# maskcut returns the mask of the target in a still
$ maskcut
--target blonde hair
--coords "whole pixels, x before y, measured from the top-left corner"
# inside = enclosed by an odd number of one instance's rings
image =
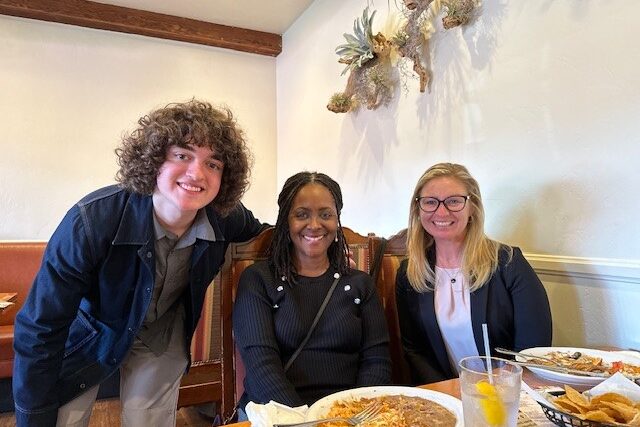
[[[464,166],[452,163],[439,163],[429,168],[420,178],[417,183],[411,199],[407,239],[408,258],[407,277],[412,287],[418,292],[432,291],[435,280],[435,270],[428,262],[427,254],[430,249],[435,248],[435,242],[432,236],[423,228],[420,218],[420,209],[416,200],[424,186],[433,179],[444,177],[452,178],[463,184],[469,196],[470,215],[463,247],[461,271],[469,280],[469,287],[472,292],[480,288],[486,283],[498,267],[498,253],[501,247],[506,249],[510,260],[513,251],[510,247],[488,238],[484,232],[484,211],[478,183]]]

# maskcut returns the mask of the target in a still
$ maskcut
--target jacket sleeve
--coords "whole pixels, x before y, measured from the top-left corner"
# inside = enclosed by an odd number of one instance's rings
[[[257,269],[249,267],[241,275],[233,311],[233,326],[236,342],[239,348],[246,372],[245,383],[250,398],[257,403],[267,403],[271,400],[290,406],[300,406],[304,403],[296,391],[294,386],[286,377],[274,328],[274,322],[272,312],[272,305],[265,288],[265,283]]]
[[[405,357],[410,371],[412,384],[417,385],[425,384],[444,380],[449,378],[442,372],[436,368],[437,362],[426,337],[419,333],[421,319],[413,318],[410,314],[410,306],[416,303],[417,294],[413,290],[406,275],[407,262],[405,259],[401,264],[396,275],[396,301],[402,345]]]
[[[524,257],[519,248],[513,248],[513,256],[510,262],[504,267],[506,284],[512,299],[514,314],[514,350],[519,351],[526,348],[541,346],[550,346],[552,339],[552,324],[551,313],[548,298],[543,285],[531,266]]]
[[[260,232],[269,227],[269,225],[265,223],[261,223],[254,217],[253,213],[249,210],[240,202],[237,207],[230,213],[229,223],[230,225],[229,229],[225,231],[225,237],[231,242],[245,242],[260,234]]]
[[[388,331],[383,310],[372,279],[369,275],[363,274],[362,277],[365,282],[364,286],[368,290],[366,299],[361,304],[361,314],[363,333],[357,382],[357,385],[362,386],[389,384],[391,381],[391,365],[389,353],[389,340]]]
[[[91,281],[92,262],[89,254],[93,253],[89,248],[84,225],[80,217],[78,206],[69,211],[48,243],[40,269],[22,308],[16,316],[14,334],[14,346],[15,356],[13,376],[13,392],[18,426],[55,426],[58,408],[61,404],[54,390],[60,372],[70,325],[76,317],[81,298],[88,291]]]

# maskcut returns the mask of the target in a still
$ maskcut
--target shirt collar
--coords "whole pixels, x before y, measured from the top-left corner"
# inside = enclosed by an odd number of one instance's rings
[[[216,241],[216,235],[208,219],[205,209],[199,209],[193,223],[185,233],[180,238],[175,247],[175,249],[179,249],[193,245],[197,239],[211,241]],[[154,212],[153,216],[155,239],[159,240],[165,237],[169,238],[171,240],[176,240],[177,236],[164,228],[157,219],[157,218]]]

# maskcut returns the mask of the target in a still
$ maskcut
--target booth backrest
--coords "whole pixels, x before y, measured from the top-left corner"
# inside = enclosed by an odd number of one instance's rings
[[[0,242],[0,292],[17,293],[17,298],[14,305],[10,306],[0,313],[0,378],[7,378],[12,376],[14,354],[13,347],[14,323],[17,312],[22,307],[31,287],[42,260],[46,242]]]
[[[3,311],[0,317],[0,325],[5,326],[14,324],[15,316],[17,312],[22,306],[26,298],[42,260],[46,242],[0,242],[0,292],[14,292],[18,293],[16,303]]]
[[[218,274],[206,294],[206,298],[201,318],[195,332],[191,346],[192,364],[189,374],[184,377],[181,385],[179,401],[181,406],[220,400],[222,393],[221,357],[220,286],[221,278]],[[13,349],[14,324],[16,315],[26,299],[42,261],[47,242],[0,242],[0,292],[17,293],[16,303],[0,313],[0,378],[8,378],[12,376],[14,354]]]

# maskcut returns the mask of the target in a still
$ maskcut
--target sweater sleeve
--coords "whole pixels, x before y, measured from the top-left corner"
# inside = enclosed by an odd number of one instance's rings
[[[405,259],[401,264],[396,275],[396,301],[402,345],[405,357],[410,371],[412,384],[422,384],[440,381],[448,379],[445,374],[436,368],[437,364],[435,357],[427,348],[427,344],[419,332],[421,319],[416,319],[411,316],[409,308],[413,301],[417,296],[410,284],[406,275],[407,262]]]
[[[362,276],[368,292],[366,299],[362,302],[361,311],[363,330],[363,336],[360,354],[360,360],[358,374],[357,385],[362,386],[388,384],[391,382],[391,366],[388,346],[389,342],[388,332],[384,313],[372,279],[369,275],[363,274]]]
[[[510,262],[504,267],[506,284],[513,302],[514,318],[514,350],[519,351],[526,348],[551,345],[552,335],[552,324],[551,313],[548,298],[543,285],[531,266],[524,257],[519,248],[513,248],[513,256]]]
[[[258,271],[257,264],[247,268],[240,277],[238,289],[233,311],[233,326],[235,337],[246,371],[245,388],[250,400],[259,403],[267,403],[271,400],[290,406],[298,406],[304,403],[285,374],[275,333],[271,302],[267,294],[265,279]]]

